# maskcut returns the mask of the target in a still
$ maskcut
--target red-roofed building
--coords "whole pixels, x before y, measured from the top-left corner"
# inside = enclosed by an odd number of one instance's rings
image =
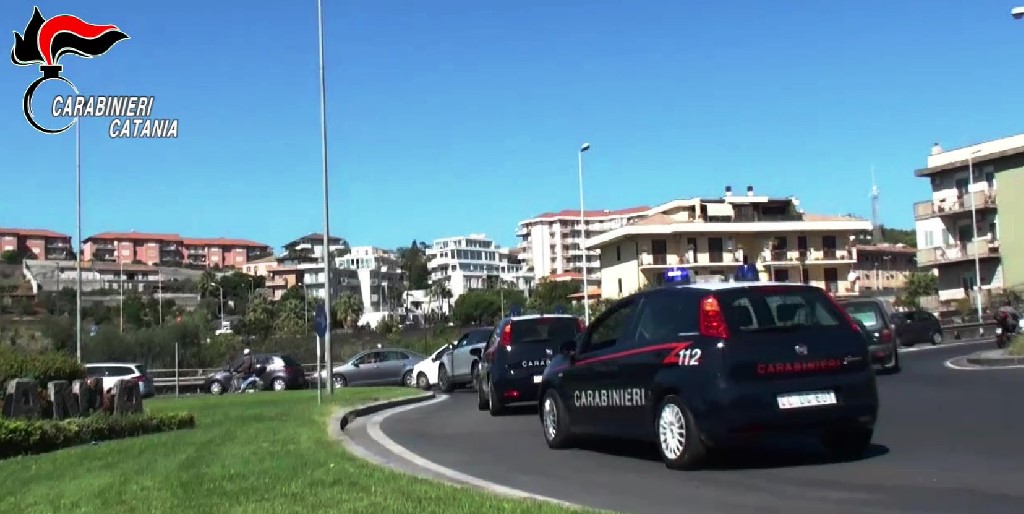
[[[517,236],[523,239],[519,246],[528,269],[539,279],[549,275],[570,272],[579,274],[583,272],[584,252],[580,245],[583,235],[581,231],[580,213],[578,209],[569,209],[556,212],[547,212],[518,223]],[[643,218],[650,208],[646,206],[614,210],[590,210],[584,212],[585,236],[589,238],[623,226],[635,219]],[[595,275],[599,272],[600,264],[597,252],[591,252],[587,261],[588,275]]]
[[[0,228],[0,254],[10,251],[16,252],[19,256],[24,257],[31,253],[38,260],[67,260],[73,258],[70,236],[52,231],[41,229]]]
[[[86,261],[109,262],[123,262],[128,263],[137,261],[150,265],[182,265],[186,264],[210,267],[233,267],[240,268],[250,261],[264,257],[272,253],[271,246],[243,239],[219,238],[188,238],[174,234],[132,232],[106,232],[84,239],[83,256]]]

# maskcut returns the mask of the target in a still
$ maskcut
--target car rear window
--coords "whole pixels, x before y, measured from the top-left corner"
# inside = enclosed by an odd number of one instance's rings
[[[512,321],[511,335],[513,344],[532,343],[546,343],[553,342],[558,343],[575,338],[579,331],[579,320],[574,317],[561,316],[563,317],[547,317],[531,318]]]
[[[301,367],[301,363],[298,362],[295,358],[290,355],[283,355],[279,358],[284,362],[285,366],[292,368],[293,367],[298,368],[296,367]]]
[[[882,327],[883,322],[881,309],[879,305],[873,302],[851,302],[841,305],[851,317],[862,322],[867,329],[874,330]]]
[[[124,376],[128,376],[137,375],[134,369],[127,366],[108,366],[107,369],[107,376],[118,377]]]
[[[840,326],[843,322],[844,315],[827,296],[824,292],[815,288],[798,286],[796,287],[781,286],[777,287],[755,287],[724,291],[716,295],[719,299],[728,325],[731,330],[754,331],[775,328],[807,326]]]
[[[135,365],[136,370],[137,370],[140,375],[147,375],[148,377],[148,371],[146,366],[144,365]]]

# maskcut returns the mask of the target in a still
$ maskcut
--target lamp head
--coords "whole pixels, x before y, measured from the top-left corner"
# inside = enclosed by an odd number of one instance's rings
[[[588,151],[590,149],[590,145],[589,143],[585,143],[581,146],[580,151],[581,153],[584,152]]]

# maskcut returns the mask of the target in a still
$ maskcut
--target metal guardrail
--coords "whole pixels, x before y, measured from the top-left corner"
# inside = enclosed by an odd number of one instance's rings
[[[148,373],[152,379],[155,388],[158,394],[176,390],[184,392],[207,392],[202,389],[208,376],[224,369],[220,367],[210,368],[166,369],[151,369]],[[312,381],[315,377],[316,371],[316,364],[303,364],[302,366],[308,380]]]

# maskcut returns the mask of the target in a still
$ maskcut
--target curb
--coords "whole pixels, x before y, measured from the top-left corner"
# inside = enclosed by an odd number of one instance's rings
[[[340,413],[332,417],[332,426],[337,419],[337,424],[339,431],[343,431],[352,422],[358,418],[374,414],[389,409],[423,402],[437,397],[434,392],[426,392],[417,395],[399,399],[382,401],[341,411]]]
[[[1024,357],[1004,356],[987,356],[982,353],[974,354],[967,356],[965,360],[969,364],[976,366],[989,367],[996,367],[1020,365],[1024,365]]]

